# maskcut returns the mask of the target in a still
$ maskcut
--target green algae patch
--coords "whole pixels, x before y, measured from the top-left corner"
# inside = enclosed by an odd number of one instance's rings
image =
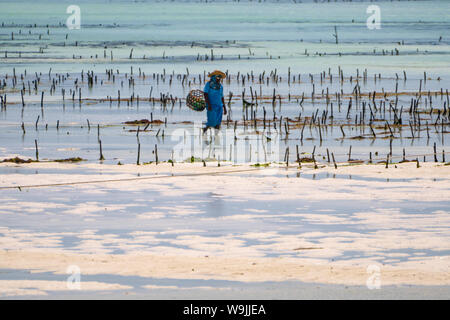
[[[1,162],[4,163],[16,163],[18,164],[25,163],[40,162],[37,160],[27,159],[27,160],[17,157],[13,158],[11,158],[2,160]]]
[[[82,157],[71,157],[73,158],[61,159],[56,159],[52,161],[57,162],[64,162],[62,163],[66,162],[73,163],[78,162],[85,161],[87,160],[80,158]]]
[[[43,162],[41,161],[36,160],[28,159],[27,160],[17,157],[13,158],[5,159],[1,161],[0,162],[5,163],[14,163],[19,164],[28,163],[32,163]],[[59,159],[44,161],[45,162],[53,162],[70,163],[74,163],[83,161],[87,161],[86,160],[81,158],[82,157],[70,157],[72,158],[63,159]]]
[[[265,163],[261,164],[259,163],[255,163],[257,164],[253,164],[250,166],[257,167],[266,167],[270,166],[270,163]]]
[[[184,162],[188,162],[192,163],[197,162],[201,162],[205,160],[202,159],[197,157],[191,156],[191,157],[185,160]],[[215,159],[204,159],[207,161],[213,160]]]
[[[123,124],[130,125],[138,125],[155,124],[162,124],[165,122],[163,121],[158,119],[154,119],[153,121],[146,119],[142,119],[140,120],[136,120],[123,122]]]

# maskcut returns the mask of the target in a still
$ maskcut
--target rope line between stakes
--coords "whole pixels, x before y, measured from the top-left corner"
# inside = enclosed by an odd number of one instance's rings
[[[48,187],[62,186],[77,185],[85,184],[106,183],[113,182],[134,181],[156,179],[168,178],[183,177],[190,177],[210,175],[217,175],[231,173],[248,172],[265,170],[264,166],[261,167],[244,169],[224,171],[217,171],[198,173],[191,173],[175,175],[164,175],[139,177],[129,178],[115,179],[93,180],[86,181],[66,182],[43,184],[29,185],[7,186],[0,186],[0,189],[14,189]],[[350,160],[352,161],[340,162],[335,163],[341,165],[344,164],[349,164],[362,161],[364,162],[370,160]],[[270,169],[278,168],[282,169],[289,168],[297,168],[298,166],[288,166],[272,167]],[[417,157],[421,156],[436,155],[433,153],[429,154],[425,154],[413,155],[407,157]],[[403,156],[390,156],[389,159],[396,158],[403,158]],[[378,160],[386,160],[386,158],[375,158],[371,161]],[[321,161],[316,161],[316,163],[323,164],[328,164]],[[446,154],[450,153],[450,152],[443,152]],[[296,164],[296,161],[292,162]]]

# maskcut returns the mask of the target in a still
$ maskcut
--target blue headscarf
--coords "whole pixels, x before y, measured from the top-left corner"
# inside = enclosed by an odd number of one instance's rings
[[[210,80],[209,83],[210,88],[214,90],[218,90],[220,89],[222,85],[221,86],[220,82],[216,81],[217,77],[217,75],[212,75]]]

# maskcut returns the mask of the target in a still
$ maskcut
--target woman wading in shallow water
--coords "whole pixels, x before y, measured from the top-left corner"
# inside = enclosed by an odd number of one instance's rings
[[[222,120],[222,114],[227,114],[223,96],[223,87],[220,82],[226,75],[222,72],[217,70],[207,75],[210,77],[210,81],[205,84],[204,90],[204,96],[206,101],[207,109],[207,122],[205,128],[202,129],[204,134],[207,130],[207,129],[212,127],[216,129],[220,129],[220,125]]]

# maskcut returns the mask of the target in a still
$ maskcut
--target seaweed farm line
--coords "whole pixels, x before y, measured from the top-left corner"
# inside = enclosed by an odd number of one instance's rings
[[[145,163],[163,161],[230,161],[234,163],[255,163],[309,161],[367,161],[379,159],[419,160],[417,155],[432,154],[427,158],[422,156],[419,161],[445,161],[446,137],[449,132],[450,117],[448,88],[441,87],[445,82],[439,76],[432,78],[424,72],[423,77],[410,77],[403,71],[391,76],[369,75],[366,70],[344,71],[339,67],[336,71],[329,68],[318,74],[301,74],[290,68],[283,73],[276,69],[257,73],[250,71],[227,74],[223,84],[228,115],[224,115],[221,131],[211,130],[202,136],[201,129],[206,119],[206,113],[191,111],[185,104],[186,94],[193,89],[202,89],[208,79],[206,70],[201,74],[167,72],[144,72],[131,66],[127,72],[109,69],[101,73],[83,69],[78,73],[53,73],[52,69],[31,74],[13,67],[10,73],[0,75],[1,133],[0,157],[4,159],[16,157],[37,160],[73,159],[111,163]]]
[[[106,5],[99,1],[79,1],[83,14],[81,30],[68,30],[65,25],[67,4],[49,0],[38,4],[33,2],[5,2],[0,13],[0,127],[0,159],[23,158],[43,161],[73,159],[116,164],[168,161],[214,160],[253,163],[308,161],[331,161],[333,157],[337,163],[350,160],[400,159],[416,160],[416,155],[433,154],[420,161],[444,160],[449,129],[448,19],[445,13],[449,3],[445,1],[415,1],[414,7],[407,2],[379,1],[383,14],[381,30],[368,30],[366,10],[370,2],[354,3],[272,2],[194,3],[189,1],[121,3]],[[200,133],[207,114],[189,110],[185,104],[185,98],[191,89],[203,89],[208,72],[218,68],[229,74],[223,85],[228,113],[219,132]],[[23,12],[24,3],[31,9]]]

